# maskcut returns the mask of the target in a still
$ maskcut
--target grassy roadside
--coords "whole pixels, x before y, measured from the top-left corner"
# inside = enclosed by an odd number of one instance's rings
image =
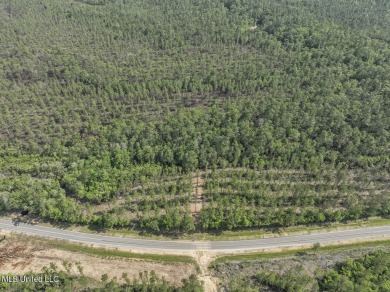
[[[220,241],[255,239],[272,237],[307,234],[360,228],[375,227],[390,225],[390,218],[372,218],[370,219],[360,220],[343,223],[334,223],[321,225],[299,226],[294,226],[283,228],[258,229],[244,230],[212,232],[198,232],[190,234],[186,234],[173,238],[170,236],[159,235],[127,229],[117,229],[113,228],[107,229],[94,229],[88,226],[75,225],[64,223],[58,223],[33,219],[32,221],[43,226],[64,228],[73,231],[96,234],[97,233],[101,233],[107,235],[145,239],[164,240],[168,241],[174,239],[174,240],[195,241]],[[14,216],[0,214],[0,218],[5,218],[10,219]]]
[[[238,240],[255,239],[271,237],[285,236],[326,232],[358,228],[375,227],[390,225],[390,219],[384,218],[374,218],[366,220],[361,220],[344,223],[334,223],[321,226],[317,225],[307,226],[295,226],[284,228],[262,229],[242,230],[232,231],[210,232],[187,234],[182,235],[174,239],[189,241],[205,241]],[[134,230],[122,229],[108,229],[103,232],[107,235],[138,238],[162,240],[169,240],[172,238],[162,235],[156,235],[148,233],[144,234]],[[75,231],[90,233],[96,233],[86,226],[75,226],[68,228]]]
[[[292,249],[288,249],[278,252],[265,252],[259,253],[259,252],[247,254],[243,254],[229,255],[219,257],[211,263],[211,266],[221,263],[232,261],[246,261],[262,259],[268,259],[286,257],[302,253],[314,252],[319,253],[317,252],[339,251],[346,250],[354,248],[375,247],[385,246],[390,248],[390,240],[376,240],[372,241],[368,241],[355,243],[335,245],[323,246],[319,246],[310,248]]]
[[[148,254],[134,253],[125,251],[91,247],[61,241],[57,242],[53,242],[48,243],[51,247],[72,252],[85,254],[108,258],[115,257],[130,259],[134,259],[152,261],[157,261],[162,263],[173,264],[179,263],[192,264],[196,264],[195,260],[191,256],[177,255],[168,255]]]
[[[351,222],[341,223],[335,223],[323,225],[299,226],[295,226],[270,230],[261,229],[257,230],[229,231],[225,231],[220,234],[194,234],[195,236],[199,236],[204,240],[229,240],[252,239],[272,237],[306,234],[325,232],[340,230],[354,229],[359,228],[376,227],[390,225],[390,219],[386,218],[374,218],[366,220],[360,220]],[[191,238],[191,235],[187,236]]]
[[[31,242],[34,244],[38,244],[47,248],[57,249],[66,251],[74,253],[79,253],[105,258],[118,258],[139,260],[152,261],[159,262],[165,264],[176,264],[181,263],[194,265],[198,269],[197,263],[191,256],[179,255],[170,255],[136,253],[114,249],[110,249],[98,247],[92,247],[81,244],[73,243],[61,240],[51,239],[32,236],[21,234],[12,234],[11,236],[12,240],[16,238],[19,242]]]

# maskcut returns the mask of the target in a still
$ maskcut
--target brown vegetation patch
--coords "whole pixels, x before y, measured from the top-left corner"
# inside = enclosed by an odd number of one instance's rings
[[[86,276],[99,280],[103,274],[107,274],[110,279],[116,277],[119,283],[125,282],[122,278],[122,274],[126,273],[130,279],[139,277],[140,272],[147,271],[149,272],[154,271],[160,277],[165,277],[166,280],[175,285],[181,285],[181,280],[187,278],[192,274],[196,273],[195,269],[192,265],[184,264],[164,264],[156,262],[115,258],[103,258],[85,254],[75,253],[54,248],[49,248],[37,240],[26,240],[20,241],[17,236],[7,235],[7,239],[0,243],[0,274],[4,273],[21,274],[31,271],[38,273],[43,269],[41,268],[49,266],[52,262],[61,269],[64,261],[72,263],[72,267],[71,272],[77,274],[78,272],[76,262],[80,263]]]

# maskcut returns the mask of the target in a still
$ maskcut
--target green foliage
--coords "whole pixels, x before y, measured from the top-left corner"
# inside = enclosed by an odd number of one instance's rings
[[[77,1],[43,0],[0,1],[0,211],[16,212],[27,208],[35,215],[55,221],[98,225],[105,227],[144,228],[157,232],[190,232],[196,229],[228,229],[275,225],[279,226],[352,220],[374,216],[388,217],[390,211],[388,187],[377,196],[372,187],[351,187],[342,177],[352,170],[362,172],[362,184],[388,185],[390,105],[389,0],[348,0],[218,1],[194,0],[172,1],[148,0],[81,0]],[[156,188],[155,184],[168,185],[182,176],[197,170],[238,167],[257,169],[303,170],[321,179],[333,171],[340,177],[335,193],[326,186],[294,186],[292,192],[301,194],[295,201],[282,189],[270,190],[265,184],[256,188],[232,184],[230,188],[241,193],[222,200],[226,196],[219,191],[206,193],[206,207],[199,216],[199,222],[190,217],[191,183],[181,183],[174,192],[171,186]],[[376,196],[363,196],[364,188]],[[330,208],[335,202],[338,209]]]
[[[289,270],[281,276],[275,272],[265,273],[261,273],[256,276],[256,280],[270,287],[276,288],[280,291],[293,292],[297,291],[301,292],[306,291],[318,291],[318,285],[315,280],[304,272],[302,267],[299,269]]]
[[[363,179],[367,179],[367,173],[356,174],[340,171],[336,173],[331,170],[325,171],[321,174],[296,171],[264,170],[260,171],[245,169],[236,169],[234,170],[218,170],[209,174],[206,180],[204,198],[208,205],[201,210],[199,219],[201,228],[205,230],[214,229],[231,229],[257,227],[283,227],[316,223],[335,222],[341,222],[378,216],[388,217],[390,211],[388,201],[389,193],[386,185],[381,182],[386,173],[370,174],[370,184],[364,183]],[[371,196],[366,196],[368,191]]]
[[[377,250],[354,260],[348,259],[324,270],[314,272],[307,269],[300,265],[277,272],[271,271],[262,272],[253,277],[248,289],[270,289],[280,291],[388,291],[390,280],[390,256],[389,252]],[[235,287],[241,283],[239,278],[231,281],[229,284],[231,291],[235,291]],[[246,282],[244,278],[241,282]]]
[[[327,271],[323,277],[319,282],[321,291],[389,291],[390,287],[390,254],[379,251],[368,255],[356,260],[348,260],[345,262],[340,264],[333,270]]]

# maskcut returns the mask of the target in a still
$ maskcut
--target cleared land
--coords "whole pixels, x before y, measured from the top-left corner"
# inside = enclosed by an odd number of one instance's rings
[[[77,274],[78,272],[76,263],[78,263],[83,267],[83,271],[86,276],[100,280],[101,275],[107,274],[110,280],[116,276],[120,283],[124,281],[121,277],[123,273],[126,273],[130,279],[139,277],[139,273],[143,271],[155,271],[158,276],[164,277],[171,283],[175,285],[180,285],[182,279],[186,279],[192,274],[197,273],[195,264],[171,261],[165,264],[161,261],[147,259],[147,254],[143,260],[141,254],[139,259],[130,258],[138,255],[122,252],[121,256],[116,250],[107,250],[103,251],[98,249],[83,248],[78,246],[42,240],[26,236],[6,234],[6,239],[0,242],[0,274],[6,274],[8,273],[20,275],[30,271],[37,272],[41,272],[42,268],[48,266],[53,263],[62,268],[64,261],[72,264],[71,272]]]

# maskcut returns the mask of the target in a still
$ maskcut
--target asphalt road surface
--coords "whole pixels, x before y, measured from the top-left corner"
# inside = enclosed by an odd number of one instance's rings
[[[127,238],[94,234],[83,233],[49,227],[19,223],[15,224],[12,220],[6,219],[0,219],[0,230],[11,231],[31,235],[71,241],[108,247],[120,247],[124,248],[161,251],[240,251],[245,251],[261,249],[309,245],[317,243],[331,243],[350,240],[354,240],[384,237],[390,237],[390,226],[373,227],[329,232],[306,235],[300,235],[250,240],[230,241],[195,242],[183,241],[165,241]]]

